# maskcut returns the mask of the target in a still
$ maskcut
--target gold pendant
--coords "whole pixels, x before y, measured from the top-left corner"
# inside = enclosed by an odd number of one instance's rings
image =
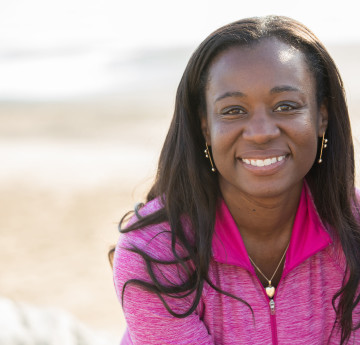
[[[271,285],[271,282],[269,282],[269,286],[268,286],[265,288],[266,292],[266,293],[270,299],[273,298],[273,297],[275,293],[275,287]]]

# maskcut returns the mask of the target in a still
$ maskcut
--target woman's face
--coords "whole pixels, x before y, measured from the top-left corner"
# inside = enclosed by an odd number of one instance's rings
[[[233,47],[219,55],[210,67],[206,92],[207,117],[202,118],[202,129],[207,142],[211,146],[214,161],[219,174],[220,187],[223,193],[240,193],[250,196],[263,198],[278,196],[301,184],[304,177],[310,169],[316,159],[318,137],[321,137],[326,129],[327,121],[327,111],[324,105],[318,106],[316,99],[316,85],[315,80],[305,60],[303,53],[274,38],[263,40],[251,47]]]

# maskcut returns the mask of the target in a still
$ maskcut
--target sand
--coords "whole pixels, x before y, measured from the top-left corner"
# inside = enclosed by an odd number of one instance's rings
[[[154,174],[158,153],[170,119],[164,110],[151,118],[118,118],[116,124],[112,123],[111,112],[119,111],[119,104],[98,103],[99,116],[92,114],[88,104],[8,104],[0,106],[0,121],[7,126],[1,127],[0,154],[3,160],[0,175],[0,229],[1,233],[0,252],[0,295],[21,302],[26,302],[41,306],[59,307],[68,311],[93,328],[109,332],[120,338],[124,328],[121,310],[112,284],[112,273],[107,257],[108,250],[118,239],[117,224],[124,213],[131,209],[136,202],[144,199],[144,194],[151,182]],[[5,121],[10,108],[12,121]],[[55,117],[49,118],[48,113],[58,113]],[[69,111],[75,108],[75,113]]]

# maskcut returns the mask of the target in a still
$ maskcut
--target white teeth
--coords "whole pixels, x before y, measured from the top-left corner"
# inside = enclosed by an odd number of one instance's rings
[[[249,160],[250,159],[242,159],[242,161],[246,164],[250,164],[254,166],[261,167],[266,166],[282,161],[285,157],[285,155],[281,156],[275,157],[264,159],[265,160],[255,159],[257,160],[253,159]]]

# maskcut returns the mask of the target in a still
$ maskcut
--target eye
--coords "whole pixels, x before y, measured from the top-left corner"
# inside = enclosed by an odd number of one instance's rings
[[[227,107],[221,110],[221,114],[224,115],[242,115],[246,113],[246,111],[242,108],[238,106],[229,106],[231,107]]]
[[[284,104],[280,104],[275,107],[274,111],[277,112],[286,112],[291,111],[297,109],[297,106],[293,104],[287,103],[282,103]]]

